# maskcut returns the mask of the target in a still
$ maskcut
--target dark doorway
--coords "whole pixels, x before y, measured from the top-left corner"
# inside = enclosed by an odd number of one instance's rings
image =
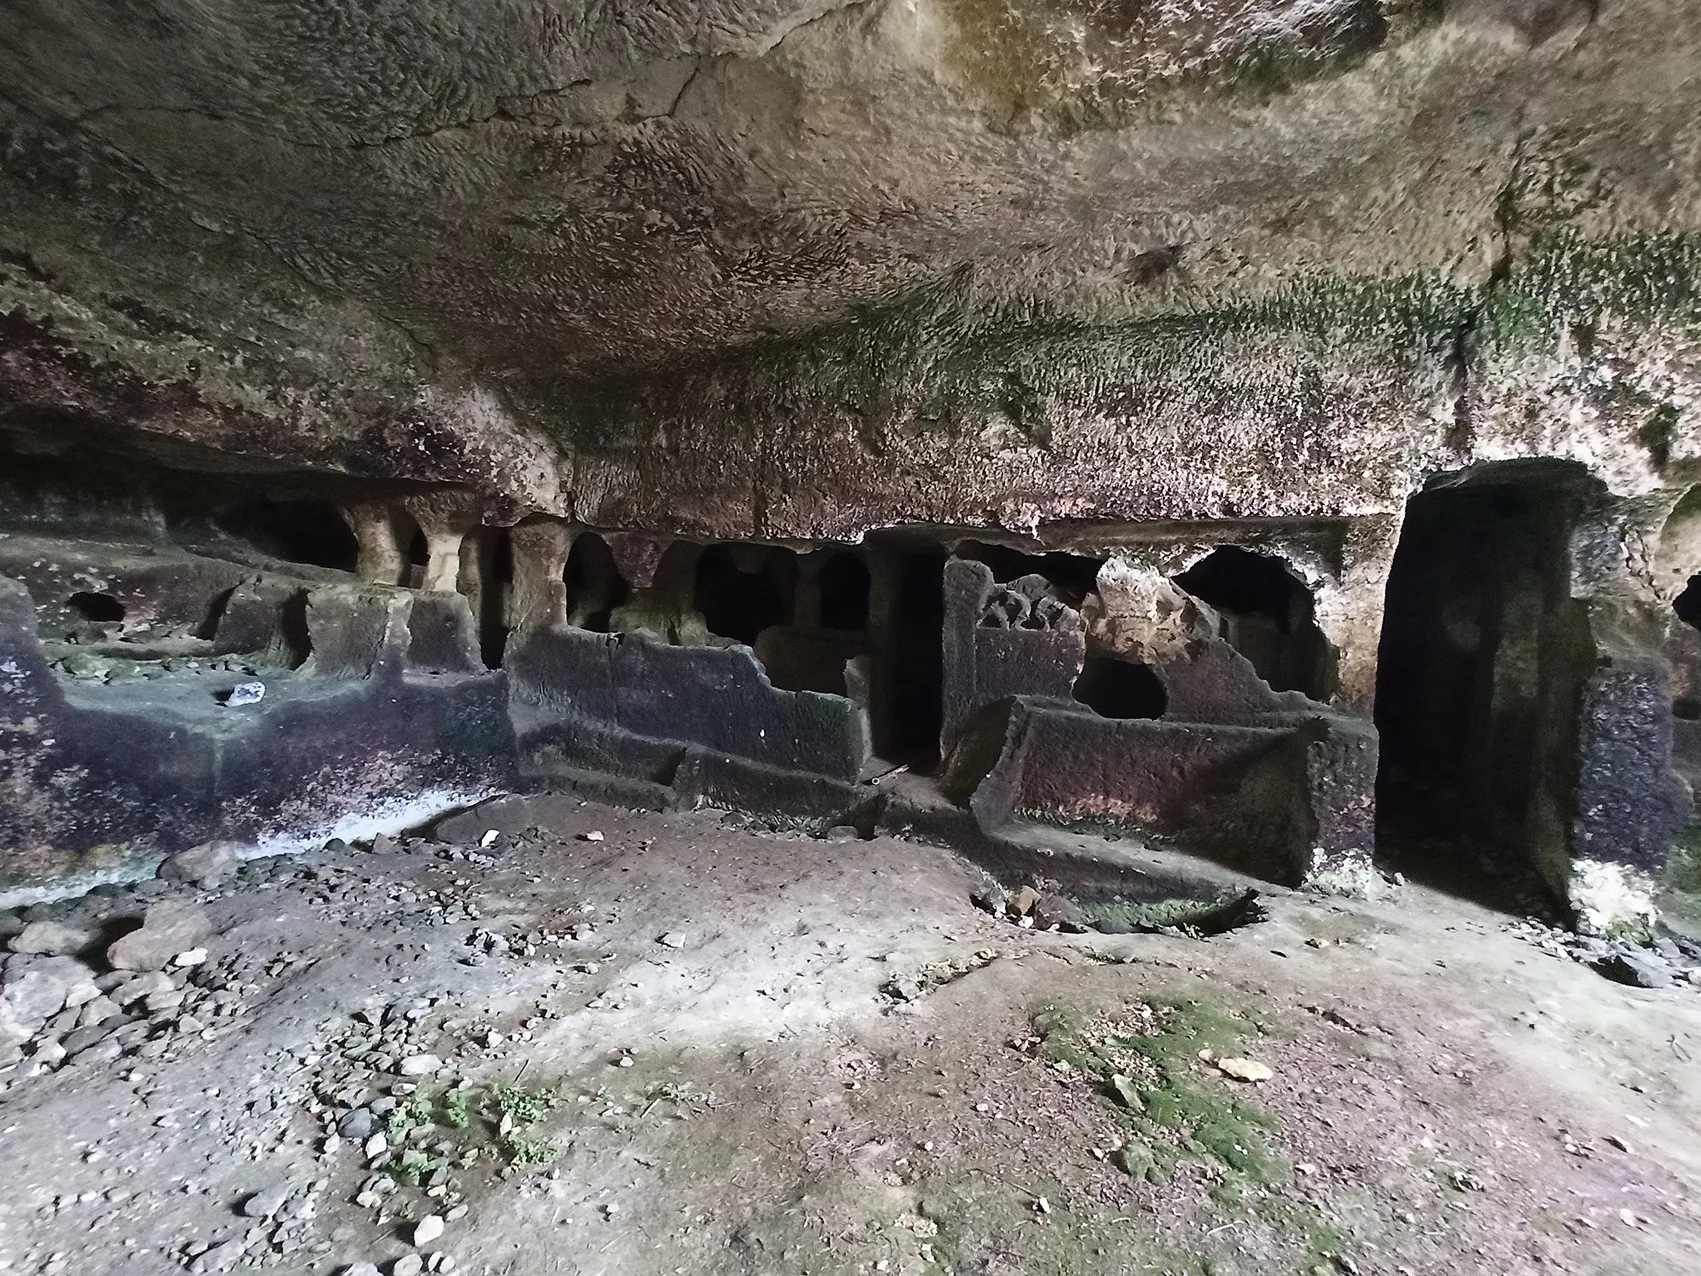
[[[422,529],[405,514],[402,518],[404,526],[412,525],[405,549],[404,584],[411,588],[422,588],[426,580],[430,557],[429,543]]]
[[[698,561],[694,603],[711,633],[754,647],[762,630],[791,622],[797,570],[795,555],[786,550],[766,547],[717,545],[704,550]]]
[[[506,528],[481,528],[473,533],[479,563],[477,604],[482,661],[488,669],[500,668],[504,659],[508,633],[506,610],[513,579],[513,552],[511,531]]]
[[[944,612],[943,574],[947,556],[943,549],[926,548],[904,552],[899,560],[896,596],[886,654],[889,683],[873,723],[875,751],[885,760],[907,765],[916,773],[930,773],[938,766],[942,711],[942,651]]]
[[[1679,619],[1693,628],[1701,629],[1701,574],[1690,578],[1683,592],[1674,600],[1673,607]]]
[[[1411,499],[1388,582],[1379,655],[1375,717],[1380,736],[1378,820],[1383,847],[1407,871],[1481,897],[1490,878],[1533,880],[1562,878],[1579,693],[1593,663],[1585,614],[1569,594],[1569,537],[1582,494],[1573,468],[1556,462],[1552,467],[1523,466],[1495,482],[1490,478],[1422,492]]]
[[[277,501],[261,499],[227,509],[214,517],[217,527],[272,558],[353,573],[358,561],[358,542],[338,509],[327,501]]]
[[[957,546],[957,557],[985,563],[993,572],[995,582],[1007,583],[1029,575],[1041,575],[1054,587],[1062,600],[1070,606],[1078,608],[1087,595],[1096,589],[1098,573],[1105,559],[1054,551],[1038,554],[1030,554],[1002,545],[969,541]]]
[[[1217,611],[1222,621],[1222,637],[1244,655],[1274,691],[1299,691],[1315,700],[1326,700],[1333,689],[1332,649],[1314,620],[1314,600],[1308,587],[1277,558],[1233,546],[1220,547],[1173,580],[1177,586]]]
[[[567,622],[578,628],[608,633],[612,611],[626,602],[629,591],[610,548],[601,535],[586,531],[575,538],[564,570]]]
[[[860,556],[848,553],[838,553],[829,558],[821,570],[819,581],[820,592],[821,624],[824,628],[846,631],[861,631],[867,628],[870,596],[870,573]]]

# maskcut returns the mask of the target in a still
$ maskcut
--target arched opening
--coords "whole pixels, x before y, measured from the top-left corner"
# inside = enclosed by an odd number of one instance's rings
[[[279,501],[263,498],[223,510],[214,517],[215,525],[227,534],[241,540],[263,554],[279,560],[350,572],[356,569],[359,551],[357,540],[336,506],[324,501]]]
[[[101,592],[76,592],[66,600],[66,607],[87,622],[106,624],[123,622],[127,610],[112,594]]]
[[[790,623],[797,571],[795,555],[786,550],[767,547],[717,545],[704,550],[698,561],[693,604],[711,633],[752,646],[765,628]]]
[[[429,543],[423,531],[410,515],[403,513],[398,517],[406,540],[404,550],[404,585],[410,588],[422,588],[426,580],[430,556]]]
[[[609,632],[611,611],[626,602],[629,591],[607,542],[597,533],[585,532],[575,538],[564,570],[567,622],[576,627],[597,632]]]
[[[1232,545],[1216,549],[1173,580],[1175,585],[1216,610],[1221,618],[1221,636],[1250,661],[1260,676],[1276,691],[1298,691],[1316,700],[1325,700],[1330,692],[1332,651],[1314,619],[1314,601],[1308,588],[1277,558]]]
[[[1673,612],[1688,630],[1675,633],[1667,644],[1666,654],[1672,665],[1673,716],[1684,723],[1701,722],[1701,573],[1690,577],[1683,591],[1673,600]],[[1683,743],[1687,744],[1693,729],[1687,729]]]
[[[1002,545],[970,541],[957,546],[956,557],[982,562],[992,569],[995,581],[1005,583],[1030,575],[1040,575],[1053,585],[1066,604],[1076,608],[1097,586],[1097,575],[1106,560],[1054,550],[1041,554],[1030,554]]]
[[[867,629],[871,583],[869,570],[860,557],[849,553],[838,553],[829,558],[820,573],[820,613],[822,626],[829,629],[849,631],[861,631]]]
[[[1153,719],[1161,717],[1167,708],[1168,696],[1162,681],[1152,668],[1142,663],[1105,657],[1088,656],[1073,688],[1073,697],[1102,717],[1118,719]]]

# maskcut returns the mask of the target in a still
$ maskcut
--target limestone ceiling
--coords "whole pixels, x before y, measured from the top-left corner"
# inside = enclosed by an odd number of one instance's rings
[[[1419,0],[892,0],[428,0],[359,4],[329,0],[15,0],[1,19],[0,88],[13,105],[12,140],[47,133],[82,166],[127,168],[168,257],[175,209],[203,232],[234,238],[318,295],[346,300],[400,327],[436,360],[495,374],[562,375],[657,359],[819,322],[912,285],[954,277],[987,297],[1035,298],[1092,316],[1187,306],[1310,271],[1388,273],[1426,267],[1480,279],[1495,256],[1495,209],[1522,145],[1563,136],[1591,162],[1610,165],[1619,135],[1683,127],[1672,98],[1695,94],[1696,22],[1684,3],[1610,5],[1597,20],[1567,0],[1480,0],[1445,13]],[[1654,172],[1619,173],[1628,215],[1659,220],[1672,193]]]

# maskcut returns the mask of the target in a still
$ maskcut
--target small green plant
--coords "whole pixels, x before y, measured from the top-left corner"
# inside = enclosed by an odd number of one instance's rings
[[[510,1083],[494,1082],[488,1088],[486,1094],[499,1122],[505,1122],[511,1126],[530,1126],[541,1122],[558,1101],[557,1095],[544,1090],[529,1090]]]
[[[453,1129],[464,1129],[470,1124],[469,1097],[468,1092],[463,1089],[456,1089],[449,1092],[444,1098],[442,1105],[443,1124]]]
[[[552,1091],[542,1089],[528,1090],[515,1084],[496,1082],[486,1089],[487,1113],[495,1119],[498,1148],[511,1164],[523,1166],[545,1165],[553,1161],[561,1154],[556,1140],[537,1133],[534,1129],[559,1102],[559,1096]]]
[[[522,1166],[539,1166],[551,1163],[560,1155],[560,1148],[556,1140],[521,1129],[513,1129],[500,1137],[501,1148],[511,1164]]]

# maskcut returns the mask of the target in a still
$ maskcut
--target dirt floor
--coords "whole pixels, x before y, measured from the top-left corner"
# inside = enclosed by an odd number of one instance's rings
[[[1626,988],[1535,944],[1511,919],[1409,884],[1373,904],[1276,893],[1266,921],[1213,938],[1046,934],[975,909],[976,872],[947,852],[894,839],[815,841],[710,811],[661,816],[569,803],[547,833],[369,851],[347,848],[248,864],[222,887],[107,887],[78,904],[23,914],[105,927],[102,944],[148,905],[199,900],[215,928],[120,1017],[75,1040],[66,1060],[27,1055],[0,1074],[0,1271],[74,1273],[212,1271],[543,1273],[1196,1273],[1679,1273],[1701,1271],[1701,990]],[[102,981],[111,999],[141,995],[121,974]]]

